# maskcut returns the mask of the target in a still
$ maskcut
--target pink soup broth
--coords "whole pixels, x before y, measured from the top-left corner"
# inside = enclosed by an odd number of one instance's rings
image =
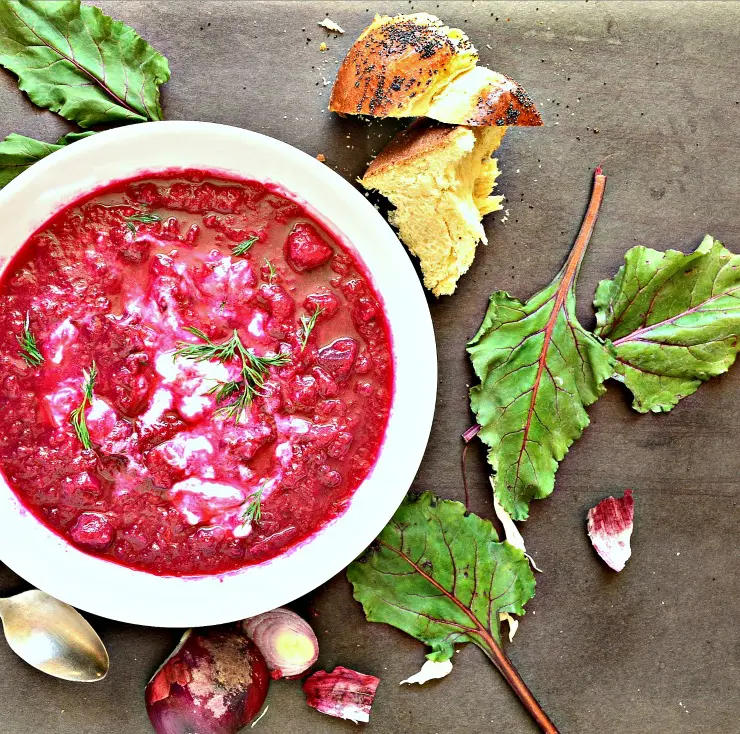
[[[0,466],[17,496],[40,521],[84,551],[130,567],[161,575],[213,575],[264,561],[306,539],[339,514],[371,470],[381,449],[393,393],[393,363],[388,323],[379,298],[360,261],[298,203],[258,182],[229,180],[212,173],[189,171],[146,176],[102,189],[64,208],[27,241],[0,283],[0,415]],[[270,367],[262,388],[238,420],[219,409],[213,385],[240,378],[239,361],[197,361],[173,354],[180,343],[203,344],[185,328],[200,328],[215,344],[227,341],[236,329],[244,346],[258,356],[287,354],[287,364]],[[95,362],[98,371],[92,403],[85,413],[92,449],[85,450],[69,420],[82,399],[83,373]],[[35,368],[23,361],[18,342],[27,315],[44,363]],[[245,511],[260,491],[260,521],[245,522]],[[244,255],[234,255],[233,248],[256,237]],[[319,310],[307,340],[305,324]]]

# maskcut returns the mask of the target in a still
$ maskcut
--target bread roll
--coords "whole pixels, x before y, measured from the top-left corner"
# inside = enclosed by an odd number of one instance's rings
[[[383,117],[411,117],[424,115],[433,97],[458,75],[474,67],[478,58],[477,52],[463,31],[447,27],[437,17],[423,13],[411,15],[377,16],[350,49],[339,70],[331,95],[329,109],[342,114],[359,114]]]
[[[543,123],[531,99],[518,83],[486,68],[476,66],[478,53],[462,30],[447,27],[435,16],[422,13],[413,15],[377,16],[351,47],[340,68],[332,92],[329,109],[342,114],[360,114],[381,117],[411,117],[424,116],[452,124],[510,126],[535,126]]]
[[[472,69],[456,77],[440,92],[434,96],[425,116],[446,123],[473,126],[537,126],[542,125],[540,114],[526,91],[515,81],[485,67],[476,66]]]
[[[360,114],[381,117],[424,117],[398,136],[376,158],[361,181],[366,188],[375,189],[388,198],[395,208],[388,219],[398,230],[400,239],[420,260],[425,286],[438,296],[454,293],[459,278],[470,268],[478,241],[487,242],[481,217],[502,207],[503,196],[491,196],[499,172],[496,160],[491,157],[509,126],[539,126],[543,122],[532,100],[517,82],[477,64],[478,54],[463,31],[446,26],[437,18],[427,14],[376,17],[353,45],[340,68],[330,99],[330,110],[345,114]]]

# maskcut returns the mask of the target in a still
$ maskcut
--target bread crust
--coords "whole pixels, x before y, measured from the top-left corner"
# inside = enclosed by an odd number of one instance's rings
[[[511,126],[542,126],[543,122],[539,112],[532,99],[520,84],[509,77],[505,77],[506,82],[499,86],[492,86],[482,92],[476,106],[475,113],[466,120],[465,124],[476,126],[484,125]]]
[[[340,68],[331,95],[329,109],[338,113],[380,116],[403,116],[404,110],[412,108],[417,97],[436,93],[449,81],[451,66],[455,68],[455,74],[473,67],[477,59],[477,51],[462,31],[448,28],[436,17],[425,14],[395,16],[377,16],[351,47]],[[459,64],[452,64],[456,56]]]
[[[477,67],[457,77],[441,92],[434,99],[427,112],[428,116],[446,123],[470,126],[539,126],[543,124],[540,114],[533,101],[520,84],[508,77],[483,67]]]
[[[371,187],[370,179],[375,175],[381,174],[386,170],[397,165],[406,164],[418,159],[423,158],[436,149],[447,144],[450,138],[460,135],[463,130],[460,126],[446,124],[427,118],[419,118],[407,128],[396,135],[386,147],[377,155],[368,168],[362,180]]]

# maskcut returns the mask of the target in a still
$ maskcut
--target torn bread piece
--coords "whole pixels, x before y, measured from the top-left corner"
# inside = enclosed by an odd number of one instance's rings
[[[438,296],[453,294],[459,278],[470,268],[478,241],[487,242],[481,219],[484,215],[502,208],[503,196],[491,196],[499,172],[496,159],[491,156],[501,143],[506,127],[472,127],[443,125],[423,118],[398,135],[371,164],[361,182],[366,188],[376,190],[388,198],[395,208],[389,215],[389,221],[398,229],[400,238],[420,261],[425,286]]]
[[[377,16],[351,47],[340,68],[332,92],[329,109],[340,114],[358,114],[382,117],[409,117],[424,116],[451,124],[503,126],[507,125],[528,126],[542,125],[542,121],[534,103],[519,84],[505,76],[484,67],[477,67],[478,53],[462,30],[448,27],[435,16],[422,13],[413,15]]]
[[[412,117],[425,115],[432,98],[458,75],[475,67],[478,57],[477,51],[462,30],[450,28],[434,16],[424,13],[388,17],[378,15],[351,47],[340,68],[332,91],[329,109],[342,114],[359,114],[383,117]]]
[[[478,241],[487,242],[481,220],[484,215],[502,208],[503,197],[491,195],[499,170],[491,155],[499,145],[508,126],[542,126],[542,120],[532,100],[518,83],[489,69],[477,66],[477,52],[463,31],[446,26],[437,17],[422,13],[413,15],[377,16],[352,46],[340,68],[332,92],[329,109],[342,114],[359,114],[380,117],[427,117],[448,124],[438,125],[421,120],[395,138],[371,165],[362,180],[364,187],[380,191],[395,207],[388,219],[398,228],[401,241],[420,259],[425,285],[436,295],[453,294],[459,277],[470,268]]]

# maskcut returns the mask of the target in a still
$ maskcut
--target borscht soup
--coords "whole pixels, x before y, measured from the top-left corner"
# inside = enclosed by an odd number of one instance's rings
[[[81,550],[152,574],[185,576],[223,573],[270,559],[306,539],[343,512],[356,489],[371,472],[381,448],[393,397],[393,357],[389,326],[380,297],[357,255],[303,206],[276,187],[201,171],[166,171],[112,184],[66,206],[29,238],[0,280],[0,468],[23,505],[48,527]]]

